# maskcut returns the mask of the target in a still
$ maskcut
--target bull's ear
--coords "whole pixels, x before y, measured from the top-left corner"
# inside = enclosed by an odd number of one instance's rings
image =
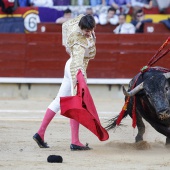
[[[165,73],[163,74],[167,80],[168,79],[170,78],[170,72]]]

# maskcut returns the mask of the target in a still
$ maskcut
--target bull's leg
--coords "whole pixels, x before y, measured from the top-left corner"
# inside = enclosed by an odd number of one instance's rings
[[[166,139],[166,146],[167,144],[169,148],[170,145],[170,138],[168,136]]]
[[[145,127],[144,123],[140,114],[137,114],[137,123],[138,133],[136,137],[135,138],[136,142],[143,141],[143,136],[145,132]]]
[[[170,146],[170,129],[167,127],[163,126],[163,125],[151,122],[149,122],[154,129],[156,130],[160,133],[166,136],[166,145]]]
[[[139,100],[137,101],[138,105],[138,109],[136,117],[137,121],[136,119],[137,122],[135,123],[137,123],[138,133],[136,137],[135,136],[135,140],[136,142],[143,141],[143,135],[145,132],[145,126],[143,122],[142,117],[139,112],[140,112],[141,109],[142,111],[140,102]],[[131,98],[128,106],[127,111],[130,113],[128,113],[131,118],[132,118],[132,114],[133,102],[133,98]]]

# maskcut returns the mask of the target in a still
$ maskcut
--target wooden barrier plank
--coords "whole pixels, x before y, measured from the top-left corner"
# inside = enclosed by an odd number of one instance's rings
[[[96,27],[95,32],[98,33],[104,33],[108,32],[109,33],[113,33],[113,30],[117,27],[114,25],[109,24],[103,25],[98,24]]]
[[[27,43],[34,43],[32,44],[39,42],[48,42],[56,44],[59,43],[61,44],[62,38],[62,37],[61,33],[56,34],[52,33],[48,33],[44,34],[40,33],[33,33],[31,34],[26,34],[26,39]]]
[[[37,26],[37,32],[45,33],[48,32],[55,32],[53,33],[57,32],[61,32],[62,30],[62,25],[61,24],[51,23],[38,23]]]
[[[15,35],[9,42],[9,49],[8,46],[8,40],[11,34],[6,34],[4,37],[4,42],[0,41],[0,59],[1,69],[0,76],[39,77],[63,77],[64,71],[64,67],[66,62],[69,57],[61,43],[61,33],[48,33],[44,34],[40,33],[34,34],[29,34],[25,36],[21,36],[18,40]],[[88,77],[93,78],[129,78],[135,75],[149,60],[170,34],[151,34],[117,35],[111,34],[97,33],[97,53],[95,59],[90,61],[88,69]],[[158,65],[165,67],[170,67],[170,63],[169,54],[159,62],[158,61]]]
[[[91,79],[95,73],[100,79],[104,73],[106,77],[106,73],[108,78],[128,78],[132,77],[139,72],[142,67],[146,65],[152,56],[148,55],[150,54],[144,55],[142,58],[140,55],[136,55],[135,57],[132,55],[126,55],[120,54],[115,56],[115,61],[109,62],[105,63],[107,62],[100,61],[102,62],[99,64],[100,60],[91,61],[88,68],[88,75]],[[157,65],[160,65],[164,67],[170,68],[170,60],[167,55],[167,57],[157,63]],[[103,67],[101,66],[102,64],[103,66]],[[110,74],[109,72],[110,69]]]
[[[62,31],[62,26],[61,24],[51,23],[38,23],[37,30],[38,33],[61,33]],[[169,32],[168,28],[163,25],[165,24],[159,23],[145,23],[146,26],[143,27],[148,27],[147,25],[150,25],[150,28],[151,26],[155,29],[154,30],[153,32],[149,32],[151,31],[151,28],[147,31],[146,31],[147,29],[145,28],[144,31],[145,29],[144,33],[169,33]],[[98,33],[113,33],[113,30],[117,27],[115,26],[110,24],[102,25],[98,24],[96,27],[95,32]]]
[[[7,68],[9,69],[5,68],[7,69],[1,69],[0,67],[0,77],[25,77],[25,73],[24,75],[25,70],[21,69],[13,69]]]
[[[60,70],[62,69],[57,69],[53,70],[49,69],[35,69],[37,70],[33,69],[30,69],[28,70],[24,73],[24,77],[30,77],[45,78],[43,77],[48,78],[63,78],[64,74],[64,70],[63,72],[64,69]]]
[[[96,47],[100,52],[105,50],[110,51],[108,50],[112,51],[111,50],[116,52],[117,50],[117,52],[126,51],[131,51],[135,52],[135,51],[139,52],[144,51],[156,51],[161,45],[161,43],[153,44],[138,44],[136,43],[132,44],[134,43],[127,44],[123,44],[119,43],[115,44],[109,43],[96,43]]]
[[[25,61],[25,53],[20,53],[18,52],[14,53],[10,51],[6,52],[0,51],[0,61],[10,61],[14,60],[19,61]]]
[[[41,60],[48,61],[50,60],[55,61],[62,61],[67,59],[68,57],[69,59],[69,55],[66,53],[62,51],[57,52],[55,51],[50,51],[52,52],[48,51],[35,51],[33,52],[28,52],[26,58],[28,59],[26,60],[33,61],[43,61]]]
[[[21,53],[21,54],[25,52],[25,44],[21,43],[11,43],[13,44],[9,43],[3,43],[1,44],[0,45],[0,52],[7,53],[9,53],[9,51],[13,53],[13,52],[16,53],[14,52],[20,53]]]
[[[169,34],[136,34],[128,36],[130,35],[127,34],[123,34],[125,35],[119,36],[119,42],[123,44],[128,43],[128,44],[131,43],[146,44],[150,43],[153,44],[162,43],[168,38]]]
[[[6,43],[26,43],[25,38],[25,34],[11,34],[3,33],[5,34],[0,34],[1,35],[0,42],[1,44]]]
[[[170,30],[162,23],[145,23],[144,26],[144,33],[149,33],[153,34],[160,33],[170,33]]]
[[[61,24],[51,23],[38,23],[37,26],[37,32],[40,33],[61,33],[62,31],[62,26]],[[114,25],[109,24],[103,25],[99,25],[99,23],[96,27],[95,32],[100,32],[107,33],[105,32],[112,33],[113,33],[113,30],[117,27]]]
[[[6,61],[0,60],[1,69],[7,69],[5,68],[9,69],[8,68],[13,69],[17,68],[16,69],[20,68],[18,69],[24,69],[25,67],[25,61],[23,60],[24,61],[16,60],[8,60]]]
[[[133,43],[144,44],[152,43],[154,44],[159,43],[164,41],[168,38],[169,34],[149,34],[149,36],[148,38],[148,34],[122,34],[121,36],[118,34],[114,35],[116,34],[111,34],[107,33],[103,34],[104,33],[98,33],[96,34],[97,40],[97,42],[106,43],[115,43],[128,44],[132,44],[130,43],[135,44]]]
[[[48,61],[28,61],[26,65],[26,67],[30,69],[34,69],[34,68],[38,70],[39,69],[45,69],[43,70],[48,69],[54,70],[59,69],[63,69],[66,61],[58,61],[60,62],[54,61],[50,61],[46,60]]]
[[[95,60],[105,61],[103,60],[115,61],[121,57],[118,56],[125,56],[127,58],[129,57],[134,58],[143,59],[143,58],[148,56],[151,57],[156,53],[151,51],[146,53],[144,52],[132,52],[134,51],[129,52],[115,53],[108,52],[104,51],[106,52],[97,52],[97,54],[95,58]]]

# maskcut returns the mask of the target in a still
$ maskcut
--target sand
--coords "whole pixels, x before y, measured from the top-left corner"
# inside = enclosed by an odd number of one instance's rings
[[[33,141],[32,137],[40,125],[43,114],[35,111],[40,107],[37,103],[32,107],[27,102],[29,101],[0,101],[1,106],[0,119],[0,170],[49,170],[53,169],[62,170],[123,170],[161,170],[159,169],[170,170],[170,148],[165,147],[165,137],[157,132],[146,122],[146,132],[144,136],[144,140],[147,141],[137,145],[134,143],[137,130],[132,128],[131,123],[132,123],[130,118],[126,118],[123,122],[126,126],[119,127],[113,131],[109,131],[110,137],[108,141],[102,142],[89,131],[82,126],[80,128],[80,138],[83,143],[89,142],[87,143],[94,149],[89,151],[70,151],[69,147],[70,145],[70,133],[69,120],[60,116],[54,119],[49,126],[46,132],[45,139],[51,148],[45,149],[39,148],[37,144]],[[61,155],[63,158],[63,163],[48,163],[46,158],[50,155]],[[105,127],[107,119],[111,118],[114,116],[108,113],[100,115],[102,124]],[[42,111],[46,106],[47,100],[46,102],[39,102],[43,104]],[[25,112],[22,109],[28,110],[28,108],[33,111]],[[8,105],[8,110],[4,108]],[[16,111],[12,111],[15,107]],[[18,106],[19,102],[21,106]]]

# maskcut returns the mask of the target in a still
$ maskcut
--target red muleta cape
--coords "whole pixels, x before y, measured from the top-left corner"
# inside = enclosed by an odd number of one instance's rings
[[[94,103],[89,90],[86,83],[83,75],[80,69],[77,75],[77,94],[76,96],[60,97],[60,99],[61,115],[73,119],[77,121],[88,129],[98,137],[100,141],[104,141],[108,139],[109,137],[108,133],[102,126],[99,119]]]

